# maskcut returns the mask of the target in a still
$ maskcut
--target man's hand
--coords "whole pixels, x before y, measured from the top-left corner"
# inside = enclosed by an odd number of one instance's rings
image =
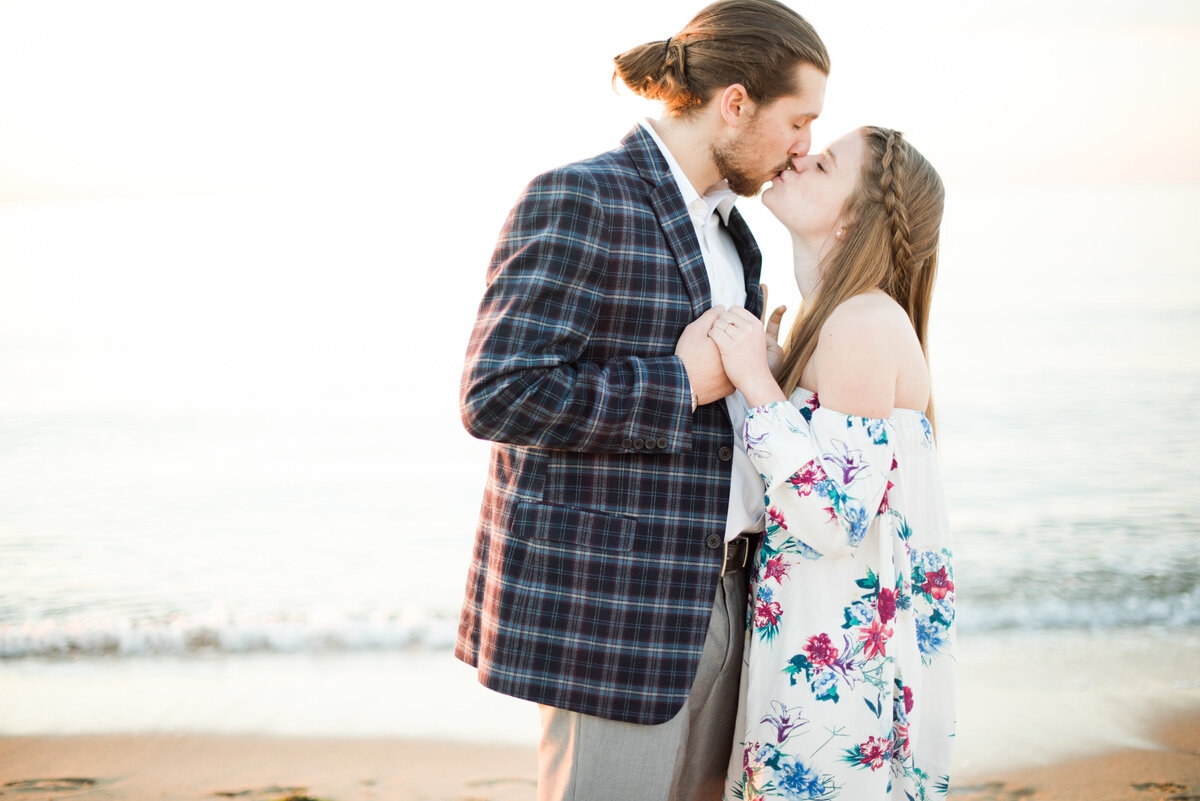
[[[734,387],[726,375],[718,347],[707,335],[713,323],[725,309],[721,306],[714,306],[685,328],[676,346],[675,353],[683,362],[691,386],[697,397],[700,406],[725,397],[734,391]]]

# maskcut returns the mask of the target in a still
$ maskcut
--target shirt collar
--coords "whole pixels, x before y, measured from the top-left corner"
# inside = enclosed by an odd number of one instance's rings
[[[681,192],[686,207],[695,220],[694,201],[699,200],[704,203],[706,209],[702,211],[702,219],[696,220],[701,226],[714,211],[719,213],[723,221],[727,224],[737,196],[729,189],[724,181],[708,191],[704,196],[700,196],[677,162],[669,149],[660,137],[648,118],[639,122],[652,138],[662,154]]]

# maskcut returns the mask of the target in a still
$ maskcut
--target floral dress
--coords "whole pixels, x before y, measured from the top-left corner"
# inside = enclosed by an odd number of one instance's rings
[[[947,790],[955,721],[954,652],[955,589],[947,518],[931,426],[922,412],[897,408],[889,419],[853,417],[820,407],[815,394],[798,388],[789,401],[750,409],[745,428],[746,448],[766,483],[767,531],[752,576],[738,722],[725,799],[844,799],[848,801],[942,799]]]

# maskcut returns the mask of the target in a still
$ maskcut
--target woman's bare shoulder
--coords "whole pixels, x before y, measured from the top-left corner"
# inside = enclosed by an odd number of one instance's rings
[[[854,297],[840,304],[832,313],[822,328],[817,348],[813,358],[822,404],[841,412],[869,417],[889,417],[894,407],[897,381],[909,338],[915,340],[915,334],[904,310],[887,294],[873,292]]]
[[[856,348],[886,347],[895,342],[898,335],[914,336],[911,323],[905,311],[894,299],[882,292],[871,292],[855,296],[843,302],[835,308],[822,328],[822,339],[840,340]]]

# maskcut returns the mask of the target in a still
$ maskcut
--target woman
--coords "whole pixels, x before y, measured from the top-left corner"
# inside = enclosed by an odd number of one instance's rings
[[[954,587],[948,528],[933,440],[926,335],[944,194],[940,179],[928,162],[895,131],[872,127],[853,132],[777,177],[762,202],[792,233],[796,279],[806,303],[782,352],[755,318],[740,307],[725,311],[710,329],[731,380],[750,403],[744,443],[765,481],[768,526],[753,574],[739,720],[725,794],[730,799],[926,799],[946,794],[954,727]],[[782,309],[775,310],[767,329],[777,331]]]

